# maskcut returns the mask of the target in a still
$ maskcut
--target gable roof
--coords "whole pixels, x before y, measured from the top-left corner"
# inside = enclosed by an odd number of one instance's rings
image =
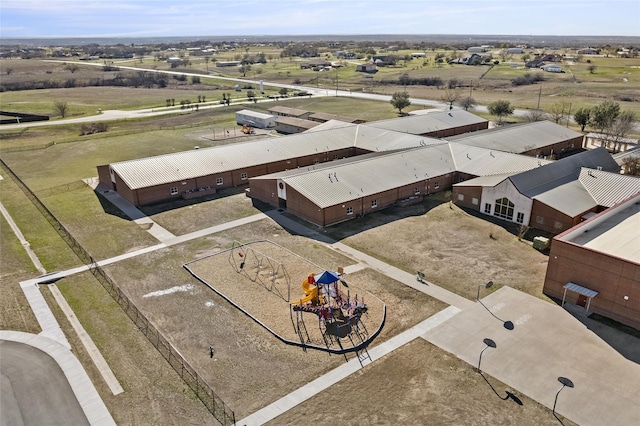
[[[608,152],[603,148],[598,148],[593,150],[587,151],[567,157],[544,166],[511,176],[510,179],[521,194],[531,198],[576,179],[582,167],[594,169],[600,168],[606,171],[615,172],[619,172],[619,167]]]
[[[462,144],[487,148],[507,152],[520,153],[577,138],[583,138],[582,133],[577,132],[547,120],[537,122],[518,124],[483,130],[445,138],[446,140]]]
[[[487,122],[487,120],[480,117],[467,111],[461,110],[453,110],[451,111],[437,112],[421,115],[411,115],[399,118],[369,122],[366,124],[372,127],[417,135],[425,134],[455,127],[459,127]]]

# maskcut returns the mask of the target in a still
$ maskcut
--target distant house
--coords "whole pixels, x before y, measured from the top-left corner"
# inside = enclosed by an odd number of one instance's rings
[[[219,61],[217,62],[216,63],[216,67],[229,67],[240,66],[241,62],[239,61]]]
[[[583,48],[577,50],[577,54],[586,55],[596,55],[600,53],[599,50],[592,48]]]
[[[524,49],[520,47],[513,47],[507,49],[507,54],[522,54],[524,53]]]
[[[396,65],[397,59],[397,57],[392,55],[384,55],[380,56],[373,56],[372,58],[372,62],[379,66],[391,66]]]
[[[334,55],[336,58],[343,59],[354,59],[356,58],[356,54],[354,52],[338,51],[339,52],[335,52]]]
[[[376,64],[372,63],[367,63],[365,64],[360,64],[356,66],[356,72],[375,73],[377,72],[377,68]]]
[[[470,47],[466,50],[470,53],[482,53],[486,52],[487,49],[483,46],[472,46],[474,47]]]
[[[540,67],[540,68],[547,72],[560,73],[564,72],[563,71],[561,67],[559,65],[555,64],[546,64]]]

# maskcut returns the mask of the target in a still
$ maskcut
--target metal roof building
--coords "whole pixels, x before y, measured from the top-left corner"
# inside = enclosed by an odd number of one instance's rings
[[[441,138],[463,133],[482,130],[488,128],[488,120],[482,118],[469,112],[462,110],[451,110],[453,111],[437,112],[421,115],[411,115],[404,117],[393,119],[377,121],[366,123],[372,127],[417,135],[431,136]],[[468,129],[466,130],[453,132],[452,129]]]
[[[547,296],[566,299],[566,303],[574,304],[585,307],[585,312],[594,312],[635,328],[640,328],[640,252],[640,193],[621,201],[555,237],[552,243],[543,291]]]
[[[582,133],[577,132],[549,121],[535,122],[504,126],[446,138],[447,141],[455,142],[461,144],[520,154],[525,153],[545,156],[560,153],[570,149],[573,142],[573,149],[581,148],[583,137]],[[563,150],[564,143],[568,143],[567,147]]]

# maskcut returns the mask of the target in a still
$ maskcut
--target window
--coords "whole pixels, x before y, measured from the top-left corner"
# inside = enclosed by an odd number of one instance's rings
[[[518,212],[517,215],[516,222],[522,224],[523,224],[524,220],[524,213],[520,212]]]
[[[170,190],[171,195],[177,195],[178,193],[178,188],[176,187],[171,187]]]
[[[440,185],[439,186],[439,181],[435,181],[437,182],[434,182],[434,189],[439,189]]]
[[[513,220],[514,208],[514,204],[507,198],[505,197],[501,199],[495,201],[494,216],[505,219],[509,220]]]
[[[457,195],[458,202],[459,201],[464,201],[464,194],[461,194],[461,193]]]
[[[352,215],[353,213],[353,207],[347,207],[347,215]]]
[[[415,188],[414,191],[414,195],[418,195],[420,194],[420,190],[419,188]]]
[[[540,224],[544,224],[544,217],[540,216],[536,216],[536,223]]]
[[[556,221],[554,223],[554,229],[559,230],[563,228],[564,226],[562,222]]]
[[[216,178],[216,185],[222,185],[223,183],[223,178]]]
[[[476,197],[472,198],[472,205],[477,205],[475,206],[479,205],[479,202],[478,198],[474,198]]]
[[[376,208],[377,206],[377,200],[372,200],[371,203],[371,208]]]
[[[244,173],[241,173],[240,178],[241,176],[241,180],[245,180],[249,177],[248,176],[246,172],[242,172]]]
[[[485,203],[484,212],[487,214],[491,214],[491,204],[489,203]]]

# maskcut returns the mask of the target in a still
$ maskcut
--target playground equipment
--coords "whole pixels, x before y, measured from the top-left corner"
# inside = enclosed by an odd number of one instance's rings
[[[301,286],[306,296],[289,304],[296,317],[294,326],[303,343],[309,340],[308,333],[302,313],[314,313],[318,319],[318,326],[322,333],[326,345],[330,346],[333,341],[341,347],[340,338],[349,338],[354,346],[367,338],[368,333],[360,319],[367,311],[367,306],[362,298],[359,301],[356,293],[355,298],[351,298],[349,289],[346,293],[340,288],[340,283],[347,288],[346,284],[335,272],[326,271],[316,275],[312,273],[303,281]]]
[[[234,241],[229,252],[229,261],[234,268],[236,272],[244,275],[252,281],[263,285],[265,289],[278,295],[287,302],[290,300],[290,277],[284,265],[280,262],[257,250],[245,244]]]
[[[294,302],[291,302],[291,305],[297,306],[298,305],[303,305],[309,303],[318,303],[318,287],[314,283],[314,274],[310,274],[307,279],[302,282],[302,288],[305,293],[305,297]]]

